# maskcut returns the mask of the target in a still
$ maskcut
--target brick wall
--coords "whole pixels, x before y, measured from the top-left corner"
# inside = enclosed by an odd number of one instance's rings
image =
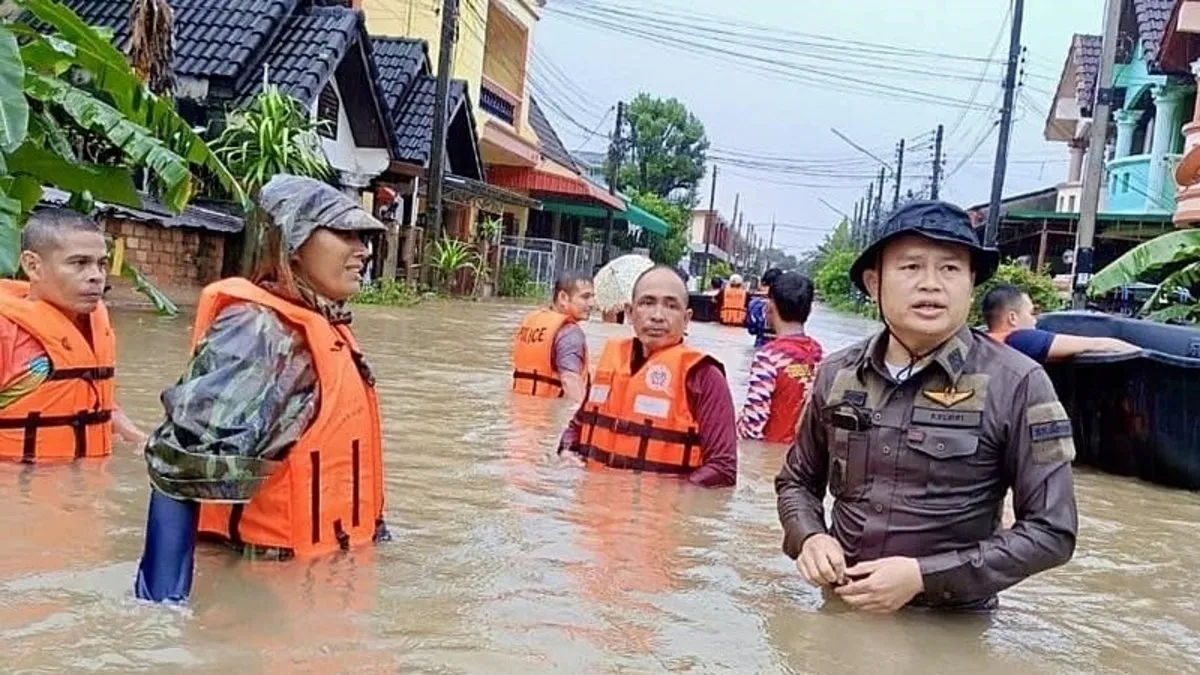
[[[224,252],[224,235],[197,229],[167,228],[156,224],[116,217],[105,217],[101,223],[104,230],[115,238],[123,238],[125,242],[125,260],[133,264],[157,285],[169,287],[199,287],[220,279]]]

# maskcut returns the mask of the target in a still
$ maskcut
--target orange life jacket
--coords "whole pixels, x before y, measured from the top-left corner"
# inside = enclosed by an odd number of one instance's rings
[[[743,287],[726,287],[723,292],[723,297],[720,312],[720,320],[721,324],[741,326],[745,324],[746,314],[747,293]]]
[[[512,353],[513,365],[513,390],[519,393],[548,398],[562,397],[564,393],[560,377],[553,363],[554,340],[560,328],[573,320],[566,315],[549,309],[540,309],[526,316],[513,339]]]
[[[686,383],[688,373],[696,366],[710,357],[700,350],[681,344],[651,355],[636,373],[631,371],[634,339],[612,339],[606,344],[589,391],[589,396],[575,416],[581,431],[575,450],[590,461],[618,468],[687,475],[703,464],[703,452],[697,424],[688,405]]]
[[[0,314],[30,334],[46,351],[52,370],[47,380],[34,390],[0,411],[0,458],[30,462],[108,456],[112,450],[114,394],[115,340],[106,307],[101,303],[89,316],[92,338],[90,343],[71,319],[48,302],[28,300],[28,283],[4,280],[0,285]]]
[[[250,302],[272,309],[285,322],[302,332],[316,368],[319,412],[279,466],[248,503],[237,505],[202,503],[198,529],[202,535],[214,536],[236,546],[275,551],[282,557],[319,555],[372,542],[383,519],[383,474],[380,418],[374,383],[348,326],[330,324],[326,317],[281,298],[244,279],[232,278],[209,285],[201,295],[192,336],[193,350],[222,310],[235,303]]]

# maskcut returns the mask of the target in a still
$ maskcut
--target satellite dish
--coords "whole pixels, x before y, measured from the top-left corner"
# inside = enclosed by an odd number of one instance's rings
[[[1062,254],[1061,258],[1064,264],[1070,265],[1073,264],[1075,255],[1074,249],[1066,249]]]

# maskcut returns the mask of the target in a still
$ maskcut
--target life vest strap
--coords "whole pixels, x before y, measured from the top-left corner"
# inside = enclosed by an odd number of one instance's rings
[[[530,380],[534,383],[532,393],[536,394],[538,383],[545,384],[562,389],[563,385],[561,379],[534,371],[527,371],[513,370],[513,376],[514,382],[517,380]]]
[[[111,367],[85,367],[81,368],[69,368],[53,370],[47,378],[48,381],[57,381],[73,379],[80,379],[86,381],[98,381],[112,379],[115,374],[115,368]]]
[[[36,413],[32,413],[23,418],[0,419],[0,429],[19,429],[40,428],[62,426],[87,426],[108,423],[112,418],[112,411],[90,411],[78,413],[73,415],[51,416],[42,416]]]
[[[689,447],[701,445],[699,435],[694,431],[680,431],[655,427],[651,421],[641,423],[624,420],[595,411],[581,410],[576,414],[576,419],[581,425],[607,429],[615,433],[635,437],[642,439],[682,445]]]
[[[613,468],[679,475],[688,475],[697,467],[684,466],[647,460],[642,457],[632,457],[614,454],[591,445],[583,444],[576,446],[575,451],[583,456]]]
[[[75,442],[74,453],[76,458],[86,457],[87,443],[87,426],[109,423],[112,418],[112,411],[85,411],[73,415],[51,416],[43,416],[35,412],[29,414],[22,418],[0,419],[0,429],[20,429],[24,430],[22,461],[31,462],[36,461],[36,451],[38,430],[42,428],[68,426],[73,428]]]

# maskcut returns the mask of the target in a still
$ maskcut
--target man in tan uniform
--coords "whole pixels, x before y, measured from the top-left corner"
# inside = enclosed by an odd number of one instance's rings
[[[886,328],[867,340],[830,356],[820,365],[793,444],[776,482],[779,514],[785,533],[783,548],[811,584],[829,587],[853,608],[888,613],[908,604],[985,610],[996,606],[996,593],[1036,573],[1067,562],[1074,551],[1077,520],[1070,463],[1074,456],[1071,424],[1045,372],[1035,362],[966,328],[973,287],[993,275],[999,253],[979,245],[966,212],[943,202],[917,202],[897,211],[851,268],[852,281],[879,304]],[[1001,529],[1001,514],[1007,490],[1012,489],[1015,525]],[[827,486],[834,499],[831,526],[826,525],[823,503]]]

